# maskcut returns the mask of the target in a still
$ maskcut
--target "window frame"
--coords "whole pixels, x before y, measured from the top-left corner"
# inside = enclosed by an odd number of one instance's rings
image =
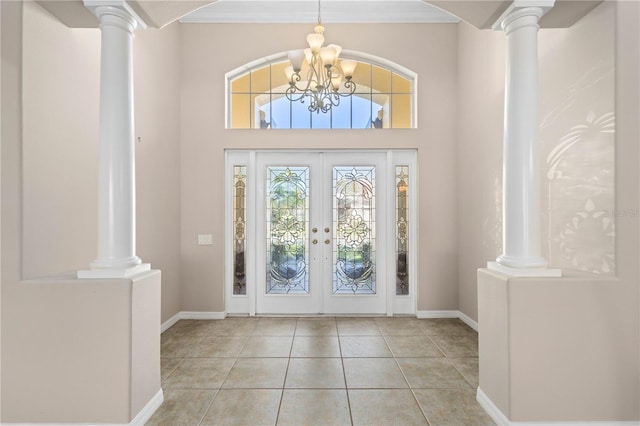
[[[345,59],[349,59],[368,64],[387,70],[409,81],[411,85],[411,97],[410,104],[411,108],[410,117],[410,126],[402,129],[418,129],[417,112],[418,77],[417,73],[390,60],[362,52],[349,50],[343,50],[340,57]],[[226,73],[225,74],[225,129],[240,130],[262,130],[259,128],[252,127],[246,128],[236,128],[232,127],[231,117],[232,100],[231,85],[233,80],[260,68],[288,60],[288,51],[282,52],[270,55],[251,61]],[[294,128],[283,128],[280,130],[302,130]],[[333,129],[301,129],[304,130],[335,130]],[[365,130],[361,129],[347,128],[342,130]],[[390,130],[394,130],[393,126],[385,129]],[[259,95],[251,93],[250,96]],[[270,85],[270,91],[274,89]],[[392,89],[390,95],[394,94]]]

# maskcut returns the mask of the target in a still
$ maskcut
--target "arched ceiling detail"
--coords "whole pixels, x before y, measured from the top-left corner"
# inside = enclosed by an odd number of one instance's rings
[[[511,0],[423,0],[424,2],[434,6],[480,29],[490,28],[495,21],[510,4]],[[132,0],[128,2],[132,9],[152,28],[161,28],[201,8],[216,2],[215,0]],[[598,5],[603,0],[556,0],[555,6],[539,21],[542,28],[561,28],[571,26]],[[98,26],[97,18],[84,6],[82,0],[39,0],[38,3],[67,26],[75,28],[90,28]],[[261,1],[267,5],[266,0]]]

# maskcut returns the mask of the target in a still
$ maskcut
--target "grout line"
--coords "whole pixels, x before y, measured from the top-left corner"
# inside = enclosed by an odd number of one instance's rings
[[[346,370],[344,364],[344,357],[342,351],[341,342],[338,336],[338,341],[340,357],[342,367],[343,375],[345,386],[345,393],[347,398],[347,402],[349,413],[350,421],[352,426],[354,424],[352,411],[351,406],[350,398],[349,389],[346,376]],[[337,320],[336,322],[336,332],[338,332]]]

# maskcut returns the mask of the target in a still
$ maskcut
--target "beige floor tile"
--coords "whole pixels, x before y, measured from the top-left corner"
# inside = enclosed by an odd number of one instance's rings
[[[216,390],[199,390],[187,389],[183,390],[175,389],[168,389],[164,391],[164,402],[153,415],[145,424],[146,426],[165,425],[197,425],[204,415],[209,405],[216,394]]]
[[[253,332],[253,336],[294,336],[297,320],[294,318],[262,318],[259,319]]]
[[[166,379],[175,369],[182,360],[182,358],[161,358],[161,380]]]
[[[285,388],[345,388],[345,382],[342,361],[340,358],[292,358],[289,363],[285,384]]]
[[[394,357],[443,357],[444,355],[442,351],[436,346],[429,336],[422,335],[420,336],[385,336],[385,339]]]
[[[419,320],[412,318],[388,318],[376,318],[376,322],[382,335],[388,335],[415,336],[425,335],[424,331],[419,325]]]
[[[242,349],[247,338],[239,336],[217,336],[215,337],[206,337],[199,341],[194,347],[188,356],[197,358],[216,357],[237,357]]]
[[[340,346],[337,336],[295,336],[293,340],[293,345],[291,353],[291,357],[340,357]]]
[[[419,320],[419,325],[430,335],[466,335],[477,334],[474,330],[458,318],[439,318],[437,319],[423,319]]]
[[[244,426],[275,425],[278,413],[282,390],[278,389],[224,389],[219,391],[200,425],[225,425]]]
[[[344,358],[343,361],[348,389],[361,388],[404,388],[408,387],[406,382],[394,358]]]
[[[422,412],[412,393],[409,389],[377,389],[355,390],[348,390],[352,417],[354,426],[363,425],[429,425]]]
[[[433,336],[432,338],[434,341],[446,355],[448,357],[478,357],[478,340],[477,335],[443,335],[441,336]]]
[[[289,357],[291,352],[293,337],[289,336],[249,336],[246,341],[239,356],[242,357]]]
[[[374,319],[372,318],[336,318],[338,333],[341,336],[355,336],[376,335],[380,335],[380,331]]]
[[[295,334],[297,336],[337,336],[337,329],[336,322],[334,318],[328,319],[298,319]]]
[[[167,378],[163,383],[163,388],[172,389],[219,389],[236,360],[232,358],[185,358]]]
[[[235,364],[231,370],[222,387],[226,389],[235,388],[283,388],[289,359],[287,358],[238,358]]]
[[[416,397],[424,412],[429,422],[433,426],[447,426],[454,425],[477,426],[493,425],[495,424],[476,401],[474,391],[470,389],[417,389],[415,392]]]
[[[397,360],[411,388],[459,388],[472,389],[469,384],[453,365],[449,359],[443,358],[398,358]]]
[[[471,385],[475,390],[479,385],[479,362],[478,358],[450,358],[450,359],[454,365]]]
[[[163,336],[199,337],[203,337],[207,335],[212,325],[213,321],[209,320],[180,320],[175,324],[164,332]]]
[[[308,426],[318,425],[319,426],[332,426],[351,425],[347,394],[345,390],[323,390],[311,389],[299,390],[285,389],[283,395],[279,414],[277,424],[284,426],[290,425],[295,426],[303,425]]]
[[[392,354],[386,342],[382,336],[340,336],[340,346],[343,357],[364,357],[368,358],[381,357],[392,357]]]
[[[179,335],[171,335],[165,336],[164,333],[161,337],[161,358],[182,358],[188,356],[202,338],[200,337],[186,337]]]
[[[254,318],[227,318],[223,320],[214,321],[209,329],[209,336],[248,336],[252,334],[259,320]]]

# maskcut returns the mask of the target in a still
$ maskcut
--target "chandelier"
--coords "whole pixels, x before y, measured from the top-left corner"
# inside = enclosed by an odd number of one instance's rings
[[[306,36],[310,48],[289,51],[288,56],[291,65],[284,69],[290,86],[286,89],[286,96],[290,101],[303,103],[308,100],[308,111],[317,113],[330,111],[333,106],[337,107],[340,103],[340,98],[352,96],[356,89],[356,84],[352,80],[353,75],[357,62],[353,60],[338,59],[342,50],[341,46],[334,44],[323,46],[325,40],[323,35],[324,29],[321,22],[320,0],[318,0],[318,25],[314,27],[314,32]]]

